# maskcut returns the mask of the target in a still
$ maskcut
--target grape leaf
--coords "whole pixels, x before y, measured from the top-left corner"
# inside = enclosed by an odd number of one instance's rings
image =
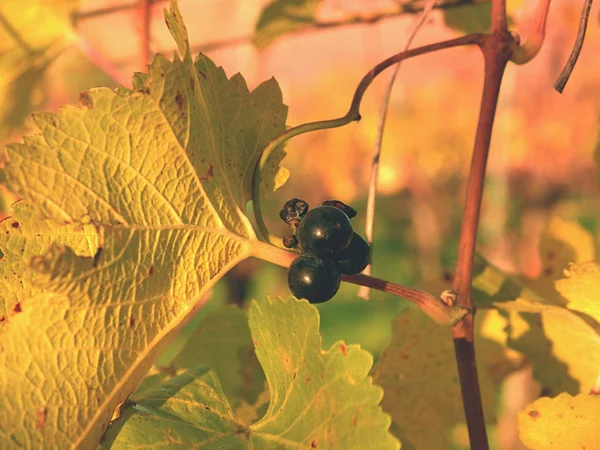
[[[171,368],[177,372],[202,365],[214,369],[224,393],[229,400],[233,408],[237,409],[243,400],[246,404],[253,404],[263,389],[265,380],[263,372],[257,360],[248,325],[248,319],[246,313],[237,307],[232,306],[211,311],[200,323],[185,345],[175,357],[171,363]]]
[[[256,25],[253,40],[254,45],[258,48],[261,49],[266,47],[280,36],[287,33],[299,30],[315,22],[317,9],[322,0],[275,0],[265,7]]]
[[[285,129],[286,109],[277,83],[271,79],[249,92],[240,74],[228,79],[223,70],[202,55],[192,62],[187,34],[175,2],[165,18],[182,55],[170,61],[158,54],[146,74],[137,74],[133,81],[135,89],[93,89],[81,96],[82,108],[66,107],[56,114],[36,114],[33,120],[40,133],[10,146],[0,179],[12,191],[30,202],[43,217],[63,223],[94,224],[98,249],[86,259],[62,242],[28,261],[35,272],[35,288],[45,292],[29,299],[31,315],[25,321],[23,313],[2,331],[3,360],[0,372],[11,378],[0,386],[0,396],[7,400],[1,413],[11,417],[10,426],[1,429],[2,437],[35,446],[91,448],[98,442],[117,405],[125,400],[149,369],[161,346],[198,300],[237,262],[252,255],[260,245],[244,212],[250,193],[253,169],[264,145]],[[286,176],[278,167],[284,151],[277,151],[265,171],[265,191],[275,189]],[[42,427],[36,425],[39,413],[45,417]]]
[[[485,33],[489,32],[491,25],[491,3],[476,3],[467,5],[453,6],[444,10],[444,22],[449,27],[467,34],[476,33]]]
[[[72,224],[60,225],[36,215],[31,206],[20,200],[11,207],[11,216],[0,222],[0,250],[4,256],[0,261],[0,333],[9,322],[12,316],[27,308],[28,299],[42,292],[33,285],[36,274],[27,267],[30,258],[46,252],[54,244],[70,245],[79,256],[93,256],[97,249],[97,238],[95,228],[90,225],[76,226]]]
[[[564,305],[565,301],[558,292],[546,288],[540,293],[522,284],[519,279],[507,275],[487,262],[485,268],[475,277],[473,285],[473,299],[478,308],[496,308],[506,317],[507,321],[505,345],[523,354],[534,363],[534,375],[551,393],[567,392],[571,393],[586,392],[592,387],[600,365],[600,326],[588,316],[567,309]],[[542,285],[533,283],[538,287]]]
[[[570,309],[588,314],[600,323],[600,298],[598,298],[598,292],[600,292],[600,276],[599,267],[596,263],[589,262],[580,264],[572,264],[566,272],[567,278],[557,281],[556,286],[557,291],[563,295],[569,302],[566,306]]]
[[[383,387],[385,393],[382,403],[384,410],[392,415],[393,423],[392,429],[407,449],[440,449],[451,448],[450,429],[456,425],[465,422],[455,357],[452,336],[449,328],[436,325],[432,320],[414,307],[402,312],[394,322],[392,339],[374,369],[374,382]],[[520,365],[520,360],[509,358],[502,346],[481,335],[481,327],[486,321],[479,317],[476,344],[479,379],[487,423],[495,423],[495,385],[508,373]]]
[[[595,381],[600,365],[600,325],[593,319],[596,302],[593,297],[595,264],[589,262],[581,265],[572,265],[572,279],[560,280],[564,276],[563,272],[570,261],[584,261],[594,258],[593,239],[580,225],[553,216],[546,227],[540,245],[543,266],[540,276],[533,281],[506,275],[480,256],[477,258],[473,289],[473,297],[477,308],[496,308],[505,315],[508,321],[506,345],[523,354],[534,364],[534,375],[550,393],[567,392],[573,394],[589,391]],[[560,293],[573,294],[567,299]]]
[[[249,312],[249,323],[257,355],[266,375],[271,399],[265,416],[254,424],[247,426],[235,416],[213,371],[206,372],[201,369],[190,369],[183,375],[173,379],[160,389],[149,394],[112,424],[108,431],[103,445],[108,447],[126,448],[149,444],[161,448],[188,447],[192,445],[234,449],[292,449],[307,448],[373,449],[382,450],[399,448],[399,443],[388,431],[390,421],[378,405],[382,395],[382,389],[372,385],[368,372],[372,364],[372,356],[357,346],[347,346],[339,341],[326,352],[321,351],[318,311],[304,300],[277,298],[253,302]]]
[[[598,448],[598,417],[600,417],[600,396],[582,394],[572,397],[564,392],[554,398],[543,397],[537,400],[520,412],[518,418],[518,424],[519,438],[528,449],[535,450],[544,450],[552,448],[563,449],[593,449]]]

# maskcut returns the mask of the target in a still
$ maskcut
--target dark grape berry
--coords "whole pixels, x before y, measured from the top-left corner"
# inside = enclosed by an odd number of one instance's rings
[[[322,303],[332,298],[338,291],[340,284],[340,273],[333,261],[325,260],[309,255],[301,255],[293,261],[289,268],[288,277],[288,285],[294,297],[307,299],[311,303]]]
[[[289,225],[292,230],[295,230],[300,222],[307,213],[309,206],[305,201],[297,198],[293,198],[285,203],[279,214],[280,218],[287,224]]]
[[[337,266],[341,273],[347,275],[351,275],[359,273],[363,271],[369,263],[370,255],[370,246],[361,236],[356,233],[354,233],[352,240],[348,248],[342,252],[336,260]]]
[[[327,259],[334,259],[344,250],[349,246],[353,236],[353,231],[352,226],[348,217],[344,212],[337,208],[332,206],[319,206],[309,211],[300,223],[297,232],[298,239],[305,253],[321,257]]]
[[[298,239],[293,235],[287,235],[283,237],[282,242],[285,248],[295,248],[298,244]]]
[[[343,211],[348,217],[350,219],[354,218],[357,214],[357,212],[351,207],[340,201],[336,200],[327,200],[322,203],[323,205],[332,206],[337,208]]]

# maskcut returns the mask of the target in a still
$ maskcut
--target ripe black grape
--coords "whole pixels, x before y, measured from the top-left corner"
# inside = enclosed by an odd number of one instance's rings
[[[337,208],[332,206],[319,206],[309,211],[300,223],[297,232],[297,236],[301,246],[306,253],[326,259],[334,259],[344,250],[349,246],[353,236],[353,231],[352,226],[348,217],[344,212]]]
[[[336,261],[338,268],[342,274],[351,275],[359,273],[363,271],[369,263],[370,255],[370,246],[361,236],[356,233],[354,233],[352,240],[348,248],[342,252]]]
[[[293,261],[289,268],[288,277],[288,285],[294,297],[307,299],[311,303],[322,303],[332,298],[338,291],[340,284],[340,273],[333,261],[326,260],[310,255],[301,255]]]

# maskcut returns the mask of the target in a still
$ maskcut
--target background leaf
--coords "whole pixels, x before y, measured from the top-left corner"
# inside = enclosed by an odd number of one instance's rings
[[[245,426],[234,414],[213,371],[205,372],[200,369],[192,369],[164,384],[160,389],[150,392],[111,426],[105,440],[105,447],[129,448],[148,443],[160,446],[185,447],[192,444],[226,448],[294,449],[303,448],[383,449],[398,449],[400,444],[387,431],[390,421],[378,406],[382,393],[381,389],[372,385],[367,375],[372,363],[371,355],[355,346],[346,346],[340,341],[326,352],[322,352],[318,326],[319,317],[316,308],[304,300],[268,298],[252,304],[249,313],[250,328],[257,355],[266,375],[271,399],[265,416],[253,425]]]
[[[374,369],[374,381],[383,387],[385,393],[382,403],[384,410],[392,415],[394,433],[402,440],[403,448],[416,449],[453,448],[451,429],[457,425],[465,423],[452,337],[449,328],[438,325],[416,308],[412,308],[401,313],[394,323],[392,339]],[[485,316],[478,316],[478,328],[476,342],[479,381],[482,392],[484,412],[487,423],[493,424],[496,419],[495,389],[502,378],[521,364],[520,358],[510,358],[501,345],[483,336],[481,332],[482,325],[486,325],[488,334],[494,325],[486,322]]]
[[[70,15],[79,5],[79,0],[60,0],[49,2],[41,0],[5,0],[0,6],[0,96],[3,100],[0,104],[0,146],[14,132],[22,128],[26,119],[35,109],[40,107],[43,98],[39,94],[39,90],[43,87],[48,66],[52,63],[64,45],[63,39],[72,33],[70,19]]]
[[[267,46],[282,35],[291,32],[301,29],[314,22],[316,19],[315,15],[318,7],[322,0],[275,0],[266,7],[262,12],[256,26],[253,41],[256,46],[261,49]]]
[[[598,444],[598,428],[597,421],[600,414],[600,396],[593,396],[581,394],[573,397],[563,392],[555,398],[543,397],[528,405],[526,409],[519,413],[519,437],[528,449],[535,450],[544,450],[552,448],[571,449],[595,449]]]

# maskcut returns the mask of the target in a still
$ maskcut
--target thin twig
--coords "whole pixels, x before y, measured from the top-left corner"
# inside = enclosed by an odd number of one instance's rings
[[[290,128],[269,142],[263,151],[254,171],[252,191],[252,201],[259,234],[262,239],[278,247],[282,246],[281,238],[275,237],[269,230],[262,215],[260,199],[260,190],[262,179],[262,172],[267,161],[272,152],[286,141],[301,134],[314,131],[340,127],[361,119],[360,106],[362,98],[366,90],[375,78],[386,69],[405,59],[432,52],[449,48],[466,45],[480,45],[484,36],[477,33],[420,47],[396,54],[378,64],[365,75],[356,88],[349,110],[344,116],[334,119],[312,122]]]
[[[316,21],[303,28],[302,31],[316,28],[321,29],[350,25],[365,24],[374,24],[383,20],[409,14],[418,14],[423,12],[429,8],[430,0],[426,0],[420,3],[414,2],[400,3],[397,10],[373,14],[369,16],[352,16],[337,20],[324,22]],[[441,3],[436,2],[435,9],[450,9],[454,7],[467,5],[477,3],[473,0],[454,0]],[[480,3],[489,3],[490,0],[485,0]]]
[[[140,16],[141,20],[140,43],[140,72],[147,72],[147,66],[150,60],[149,52],[150,38],[151,12],[151,7],[150,0],[139,0]]]
[[[98,17],[102,17],[108,15],[119,13],[121,12],[133,10],[139,7],[139,2],[134,2],[135,3],[117,5],[104,7],[87,11],[75,12],[71,14],[71,20],[74,25],[81,21]],[[147,0],[151,4],[165,3],[170,0]]]
[[[467,310],[455,305],[450,306],[443,303],[440,299],[435,297],[428,292],[394,283],[389,281],[380,279],[363,274],[355,275],[342,275],[342,280],[357,285],[364,286],[400,297],[413,303],[438,324],[447,326],[455,324],[467,314]],[[253,248],[252,255],[268,262],[287,268],[298,256],[297,254],[256,240]]]
[[[562,93],[566,84],[569,79],[577,61],[583,45],[587,28],[587,24],[593,0],[585,0],[585,1],[580,18],[578,31],[575,43],[567,62],[557,79],[554,85],[555,89],[560,93]]]
[[[380,110],[376,139],[374,144],[374,148],[369,186],[366,212],[365,237],[370,246],[370,262],[363,272],[363,273],[370,276],[372,268],[373,248],[374,225],[376,202],[377,185],[379,177],[380,159],[383,137],[392,90],[395,81],[401,65],[401,63],[397,63],[389,79],[384,93]],[[406,42],[404,49],[405,51],[409,49],[416,35],[425,22],[427,18],[436,5],[438,0],[429,0],[426,4],[421,14],[415,23]],[[361,286],[357,293],[358,297],[369,300],[370,294],[369,288],[365,286]]]
[[[82,51],[85,54],[102,70],[112,78],[114,79],[117,84],[126,87],[131,85],[131,80],[115,67],[111,61],[110,61],[99,52],[86,40],[80,36],[75,41]]]
[[[19,33],[12,25],[4,15],[0,11],[0,25],[2,25],[20,47],[24,50],[31,56],[34,56],[38,53],[31,47],[25,41]]]
[[[534,19],[535,23],[531,32],[523,43],[513,51],[510,60],[516,64],[525,64],[535,57],[541,48],[544,41],[547,18],[551,0],[539,0],[536,11],[534,15]]]

